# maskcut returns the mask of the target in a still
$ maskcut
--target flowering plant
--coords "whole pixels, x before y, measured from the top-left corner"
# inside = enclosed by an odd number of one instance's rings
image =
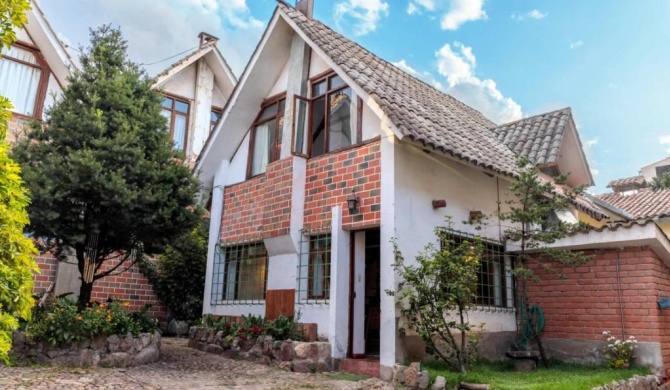
[[[612,368],[623,368],[628,365],[633,356],[634,349],[637,348],[637,341],[634,336],[630,336],[627,340],[621,340],[614,336],[613,337],[609,331],[604,331],[603,334],[606,340],[606,345],[604,348],[604,356],[608,366]]]

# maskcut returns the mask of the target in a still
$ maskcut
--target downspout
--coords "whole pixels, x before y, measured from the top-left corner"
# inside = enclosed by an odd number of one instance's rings
[[[621,252],[617,251],[617,260],[616,264],[617,278],[617,285],[618,295],[620,310],[620,318],[621,322],[622,338],[626,338],[625,320],[623,310],[624,306],[622,298],[622,293],[620,277],[620,253]]]

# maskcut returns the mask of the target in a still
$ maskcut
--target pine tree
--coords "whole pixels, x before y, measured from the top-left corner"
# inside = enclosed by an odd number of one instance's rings
[[[0,96],[0,360],[6,362],[11,348],[11,334],[18,326],[19,319],[29,320],[34,301],[32,296],[33,278],[33,271],[37,271],[34,255],[36,250],[31,240],[23,235],[24,226],[28,224],[28,215],[26,208],[29,202],[28,193],[21,178],[21,169],[8,155],[9,145],[5,140],[8,129],[8,122],[11,117],[10,111],[12,104],[7,98]],[[0,49],[9,47],[16,39],[14,28],[22,28],[27,20],[25,14],[30,8],[28,0],[5,0],[0,3]]]
[[[656,191],[665,189],[670,188],[670,173],[666,172],[665,172],[652,179],[651,183],[650,181],[650,186],[653,191]]]
[[[14,149],[15,156],[22,166],[26,182],[33,195],[33,201],[29,209],[31,220],[30,231],[44,242],[44,249],[53,251],[62,261],[68,255],[75,255],[82,281],[78,302],[80,308],[90,301],[94,282],[105,277],[121,273],[145,253],[155,254],[168,243],[193,229],[200,219],[193,204],[198,184],[174,151],[166,129],[166,120],[161,114],[161,96],[150,89],[151,81],[141,69],[127,58],[127,45],[118,29],[104,26],[91,32],[91,46],[80,56],[81,70],[75,70],[62,96],[48,112],[46,124],[34,124],[26,136],[20,139]]]

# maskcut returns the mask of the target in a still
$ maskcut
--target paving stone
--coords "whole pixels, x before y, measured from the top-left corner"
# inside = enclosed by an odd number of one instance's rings
[[[234,388],[258,390],[265,389],[289,389],[300,388],[358,390],[376,389],[387,390],[393,389],[391,385],[374,378],[358,382],[332,380],[325,374],[312,374],[292,372],[275,367],[206,353],[188,348],[186,339],[164,339],[162,341],[160,358],[158,362],[137,367],[123,368],[85,368],[41,367],[37,366],[25,367],[0,367],[0,388],[10,390],[28,389],[69,390],[117,389],[124,390],[158,390]],[[149,353],[151,347],[142,348],[141,353]]]

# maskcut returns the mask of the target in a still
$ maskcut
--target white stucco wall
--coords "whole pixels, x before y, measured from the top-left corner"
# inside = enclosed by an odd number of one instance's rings
[[[194,99],[195,97],[196,65],[192,64],[178,73],[162,84],[158,88],[165,91],[183,98]]]
[[[227,101],[224,95],[218,85],[215,82],[214,86],[212,100],[212,106],[219,108],[223,108],[225,105]]]
[[[16,32],[17,40],[20,41],[30,43],[34,43],[28,34],[25,29],[21,29]]]
[[[283,67],[282,71],[268,94],[268,97],[287,91],[288,76],[288,72],[289,68],[288,66],[288,62],[286,62]]]
[[[47,92],[44,103],[44,112],[53,105],[56,99],[60,98],[62,90],[56,79],[52,73],[49,77],[47,88]]]
[[[640,175],[644,176],[646,181],[649,182],[653,180],[656,176],[656,167],[667,165],[670,165],[670,157],[663,159],[647,166],[641,168]]]
[[[313,50],[311,53],[309,76],[311,78],[326,71],[330,68],[326,62]]]
[[[226,179],[226,185],[230,185],[238,183],[245,181],[246,177],[247,162],[248,158],[250,133],[248,132],[234,155],[231,161],[231,165],[230,172]]]
[[[470,211],[480,211],[488,216],[497,210],[498,193],[503,204],[507,198],[506,187],[510,184],[505,180],[489,176],[481,171],[433,153],[427,154],[423,151],[407,144],[397,142],[395,150],[395,233],[399,247],[407,262],[411,261],[427,243],[436,241],[433,230],[436,226],[446,226],[445,217],[450,215],[454,229],[495,239],[499,239],[499,227],[496,220],[491,220],[489,226],[479,231],[473,226],[462,222],[468,220]],[[513,312],[490,312],[478,310],[469,313],[469,321],[475,324],[486,322],[486,331],[514,331],[516,327]],[[446,199],[447,208],[432,209],[432,200]],[[500,190],[496,190],[498,179]]]

